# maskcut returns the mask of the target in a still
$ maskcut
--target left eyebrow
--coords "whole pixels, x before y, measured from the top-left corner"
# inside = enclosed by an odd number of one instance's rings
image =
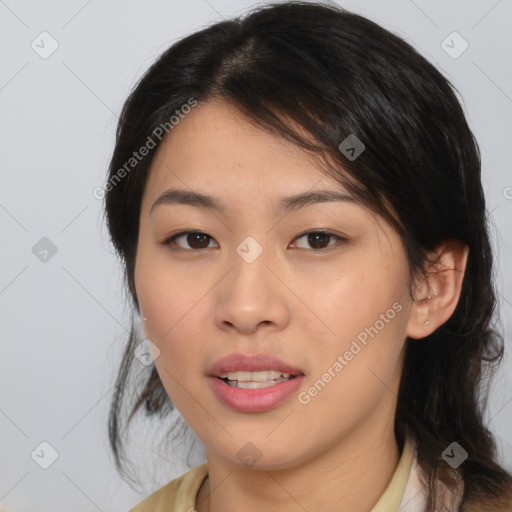
[[[221,199],[208,195],[189,190],[177,189],[169,189],[160,195],[150,208],[150,215],[157,206],[165,204],[186,204],[201,208],[218,211],[224,213],[228,210],[227,205]],[[356,202],[355,198],[347,194],[329,190],[317,190],[280,198],[274,213],[276,215],[305,207],[314,204],[329,202]]]
[[[313,204],[329,202],[349,202],[356,203],[355,198],[348,194],[335,191],[325,190],[315,190],[317,191],[306,192],[291,196],[281,198],[275,213],[278,214],[302,208]]]

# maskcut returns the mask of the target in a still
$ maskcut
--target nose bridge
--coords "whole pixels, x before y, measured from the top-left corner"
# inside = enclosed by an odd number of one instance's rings
[[[260,259],[264,252],[266,253],[263,259],[268,258],[269,246],[267,237],[265,245],[266,245],[265,251],[263,247],[263,241],[261,244],[253,235],[248,235],[235,249],[236,254],[247,264],[250,265],[259,259]],[[262,237],[258,236],[261,242]]]
[[[249,235],[241,241],[235,249],[235,253],[231,259],[233,267],[233,272],[231,278],[231,286],[235,288],[230,293],[237,293],[243,296],[251,296],[260,300],[268,293],[270,272],[266,266],[270,266],[272,258],[272,249],[269,248],[268,239],[264,240],[262,236],[258,236],[260,243],[255,236]]]

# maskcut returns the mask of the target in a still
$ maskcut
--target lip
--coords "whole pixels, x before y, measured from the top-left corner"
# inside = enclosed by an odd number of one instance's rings
[[[214,392],[223,404],[235,411],[248,413],[265,411],[276,407],[294,392],[302,383],[304,379],[304,372],[300,369],[285,363],[272,354],[246,354],[234,353],[218,360],[209,371],[208,381]],[[237,371],[246,371],[276,370],[297,376],[291,379],[265,388],[253,389],[234,388],[230,386],[220,378],[221,373]]]
[[[303,370],[294,367],[282,361],[273,354],[248,354],[234,353],[220,359],[212,366],[208,372],[208,376],[213,377],[220,377],[221,373],[237,371],[250,371],[277,370],[299,376],[300,374],[304,374]]]
[[[239,412],[249,413],[266,411],[276,407],[294,392],[303,383],[304,375],[298,375],[290,380],[273,385],[265,388],[255,389],[251,389],[235,388],[230,386],[218,377],[213,376],[209,376],[208,380],[213,390],[222,403],[233,410]]]

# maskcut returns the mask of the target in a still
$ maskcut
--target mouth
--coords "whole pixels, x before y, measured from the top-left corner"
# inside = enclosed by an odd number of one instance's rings
[[[295,366],[283,361],[273,354],[253,354],[233,353],[218,360],[207,372],[208,380],[214,393],[223,404],[229,408],[240,413],[249,413],[266,411],[278,406],[283,402],[302,385],[305,375],[302,368]]]
[[[238,413],[251,413],[268,411],[286,402],[289,397],[300,388],[304,381],[304,373],[293,374],[282,370],[271,370],[239,371],[234,370],[221,372],[216,375],[210,375],[208,379],[211,389],[223,405]]]
[[[297,375],[304,375],[303,373],[299,374],[293,374],[276,370],[264,370],[260,371],[237,371],[221,373],[217,378],[221,380],[231,387],[242,389],[260,389],[270,387],[280,383],[290,381],[297,377]]]

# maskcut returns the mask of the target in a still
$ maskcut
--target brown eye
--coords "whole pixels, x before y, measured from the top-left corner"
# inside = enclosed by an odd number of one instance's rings
[[[175,235],[163,242],[164,245],[168,245],[172,246],[174,243],[179,249],[192,250],[199,250],[208,248],[211,240],[213,240],[213,238],[205,233],[192,231],[185,231],[187,232],[182,232]],[[186,244],[188,244],[188,248],[176,242],[181,239],[184,239]]]
[[[329,244],[328,243],[331,237],[329,234],[323,233],[311,233],[307,235],[308,242],[313,248],[318,249],[326,248]]]
[[[321,251],[336,244],[334,243],[328,243],[333,239],[337,239],[341,243],[347,240],[344,238],[329,232],[325,231],[310,231],[312,232],[305,233],[296,238],[295,240],[305,239],[307,244],[309,244],[309,247],[302,247],[297,244],[294,244],[300,248],[316,251]]]
[[[196,231],[183,231],[171,237],[162,243],[170,246],[174,249],[195,250],[201,250],[211,247],[210,242],[215,240],[211,236],[205,233]],[[338,245],[346,241],[346,239],[333,233],[325,231],[313,231],[302,234],[294,240],[305,239],[309,247],[302,247],[298,244],[292,244],[299,248],[314,251],[320,252],[324,250],[329,250],[328,248],[336,245],[336,240],[338,240]],[[178,240],[183,240],[179,244]],[[334,243],[330,243],[332,239]]]

